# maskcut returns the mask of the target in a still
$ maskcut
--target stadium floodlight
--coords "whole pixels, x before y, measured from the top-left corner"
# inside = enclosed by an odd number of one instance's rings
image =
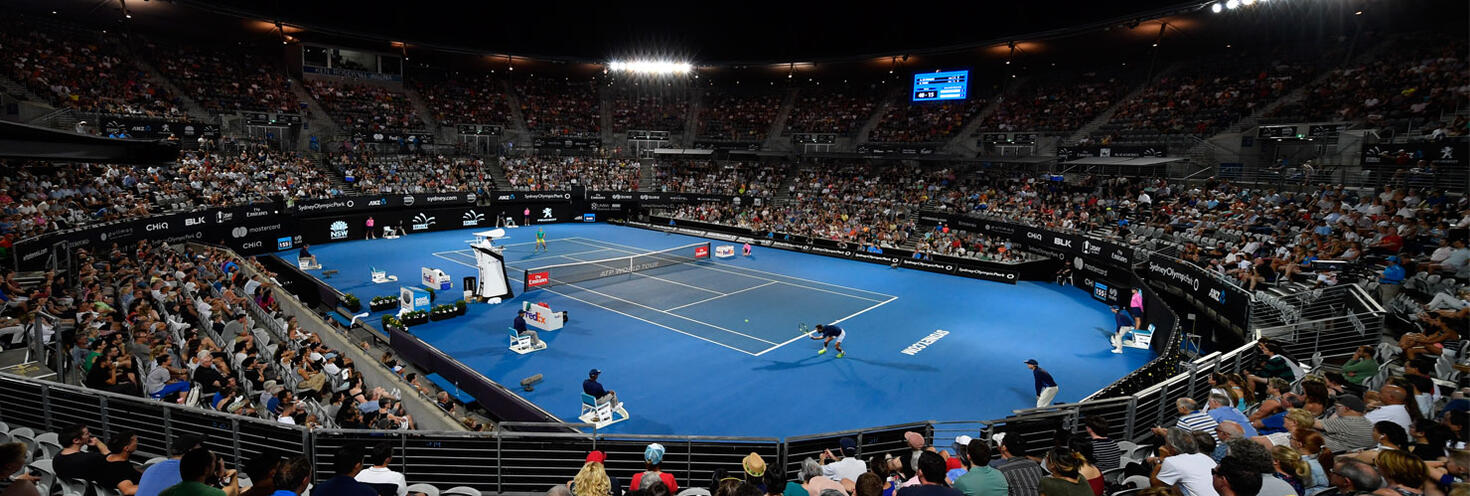
[[[657,60],[631,60],[627,61],[613,61],[607,66],[613,71],[626,72],[649,75],[682,75],[692,73],[693,65],[687,62],[681,62]]]
[[[1227,0],[1225,3],[1225,8],[1233,10],[1239,6],[1239,0]]]
[[[1212,12],[1217,14],[1222,12],[1223,8],[1222,4],[1218,3],[1214,3],[1209,7]]]
[[[1241,0],[1241,4],[1244,6],[1250,6],[1254,4],[1256,0]]]

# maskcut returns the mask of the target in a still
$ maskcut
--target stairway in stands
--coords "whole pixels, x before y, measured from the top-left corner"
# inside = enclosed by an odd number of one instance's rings
[[[655,176],[654,172],[656,160],[648,158],[639,159],[640,165],[638,188],[637,191],[643,191],[647,192],[658,191],[654,184],[655,180]]]
[[[323,151],[330,151],[325,148],[327,140],[333,137],[345,134],[344,132],[306,88],[304,80],[292,79],[290,86],[292,91],[297,97],[299,101],[307,104],[306,122],[303,131],[299,136],[298,143],[299,149],[307,149],[307,144],[311,135],[317,136],[322,143]]]
[[[159,84],[172,94],[178,96],[182,103],[183,109],[192,120],[201,121],[211,121],[211,116],[203,107],[188,94],[166,77],[142,57],[135,52],[132,55],[132,61],[147,74],[148,79],[152,82]]]
[[[791,146],[789,139],[783,140],[782,133],[786,122],[789,118],[793,110],[797,95],[798,89],[793,88],[786,91],[779,110],[768,129],[767,137],[764,143],[763,148],[767,150],[782,150]]]
[[[899,94],[905,90],[899,88],[895,88],[882,98],[879,103],[875,106],[873,114],[871,114],[857,133],[854,145],[867,143],[871,133],[878,125],[886,115],[888,110],[899,99]]]
[[[1145,81],[1126,95],[1115,101],[1112,105],[1076,131],[1059,145],[1075,144],[1088,137],[1111,119],[1123,103],[1142,95],[1156,80],[1169,75],[1181,68],[1181,63],[1174,63],[1164,69],[1147,81]]]
[[[485,161],[485,168],[493,180],[495,185],[495,190],[510,190],[512,187],[498,159],[494,157],[487,157]]]

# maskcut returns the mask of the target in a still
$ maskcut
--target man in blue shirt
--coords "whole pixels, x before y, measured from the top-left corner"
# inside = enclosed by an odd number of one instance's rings
[[[589,378],[584,381],[583,386],[584,393],[601,401],[605,399],[611,402],[615,409],[618,405],[618,401],[614,391],[604,389],[602,385],[597,380],[601,372],[599,369],[593,369],[589,371]]]
[[[827,344],[835,341],[835,348],[838,352],[835,358],[841,358],[846,355],[841,343],[845,340],[845,330],[834,324],[817,324],[815,329],[811,334],[810,339],[823,341],[823,348],[816,353],[819,355],[824,354],[827,350]]]
[[[1114,334],[1111,338],[1111,343],[1113,346],[1112,353],[1118,354],[1122,354],[1122,347],[1123,337],[1127,330],[1134,328],[1134,318],[1127,312],[1122,311],[1121,307],[1115,306],[1111,309],[1115,316],[1116,329]]]
[[[1250,438],[1259,435],[1245,415],[1231,405],[1230,399],[1225,395],[1213,392],[1209,397],[1206,413],[1219,424],[1228,421],[1233,421],[1240,425],[1245,437]]]
[[[311,493],[316,495],[347,496],[378,496],[377,491],[372,487],[355,479],[356,474],[361,471],[364,458],[364,453],[361,447],[349,444],[343,446],[336,451],[333,464],[335,472],[333,477],[315,486]],[[296,486],[289,483],[285,485],[277,484],[277,495],[283,490],[288,490]]]
[[[1399,260],[1397,256],[1387,256],[1388,266],[1381,272],[1379,280],[1380,286],[1379,286],[1381,302],[1386,305],[1396,298],[1400,291],[1403,282],[1406,276],[1406,271],[1403,266],[1399,264]]]
[[[1028,359],[1025,363],[1033,372],[1035,383],[1035,389],[1038,397],[1036,407],[1039,408],[1051,405],[1059,389],[1059,387],[1050,374],[1039,366],[1039,362],[1034,359]]]
[[[538,333],[535,331],[528,330],[525,318],[526,313],[523,309],[517,312],[517,316],[513,322],[513,329],[517,332],[518,336],[529,336],[532,340],[533,346],[539,348],[541,344]]]
[[[182,482],[180,470],[180,458],[187,452],[202,446],[202,439],[188,435],[184,435],[175,438],[169,448],[170,457],[166,460],[151,465],[141,475],[135,496],[158,496],[164,489]]]

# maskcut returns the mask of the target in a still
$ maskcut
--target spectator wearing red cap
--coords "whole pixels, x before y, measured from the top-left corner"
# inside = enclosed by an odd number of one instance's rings
[[[605,469],[606,454],[601,451],[592,451],[587,455],[584,465],[572,481],[568,482],[568,487],[574,496],[620,496],[623,492],[616,478],[608,474]]]

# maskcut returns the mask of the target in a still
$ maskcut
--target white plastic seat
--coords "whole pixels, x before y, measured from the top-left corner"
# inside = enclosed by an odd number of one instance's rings
[[[508,330],[509,346],[510,351],[520,354],[525,354],[546,349],[547,345],[545,341],[541,341],[538,346],[530,336],[522,336],[513,328]]]
[[[457,486],[444,491],[440,494],[447,496],[451,495],[466,496],[481,496],[481,492],[477,489],[466,486]]]
[[[610,400],[605,401],[582,392],[581,397],[581,412],[578,418],[584,423],[594,424],[600,429],[615,423],[627,420],[629,416],[624,406],[624,402],[619,402],[614,406]]]
[[[420,493],[429,496],[440,496],[440,491],[434,486],[429,484],[420,483],[407,486],[407,492],[411,494],[416,493]]]

